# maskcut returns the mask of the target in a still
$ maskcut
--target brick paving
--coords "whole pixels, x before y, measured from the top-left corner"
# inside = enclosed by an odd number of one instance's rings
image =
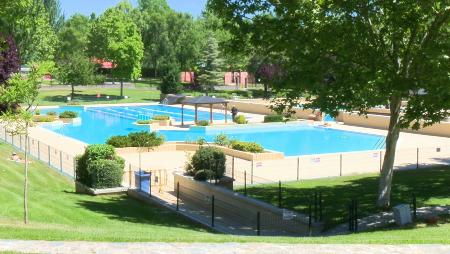
[[[53,253],[57,254],[76,253],[84,254],[93,253],[103,254],[130,253],[136,254],[145,253],[165,254],[169,253],[186,254],[207,254],[211,253],[218,254],[277,254],[300,253],[315,254],[319,253],[332,254],[344,254],[361,253],[376,254],[380,253],[399,254],[419,254],[426,253],[441,254],[446,254],[450,253],[450,245],[343,245],[303,244],[296,245],[292,244],[244,243],[222,243],[218,244],[210,243],[116,243],[94,242],[61,242],[39,241],[0,240],[0,251],[11,251],[29,253]]]

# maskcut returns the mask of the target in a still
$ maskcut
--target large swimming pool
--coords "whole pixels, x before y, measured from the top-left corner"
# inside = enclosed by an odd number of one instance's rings
[[[211,143],[218,134],[224,134],[233,139],[256,142],[262,145],[265,149],[282,152],[287,156],[359,151],[380,149],[384,147],[384,136],[373,135],[308,125],[304,123],[289,123],[287,124],[269,124],[246,126],[237,126],[198,128],[192,128],[188,130],[164,130],[158,132],[165,136],[166,141],[195,141],[202,137]],[[116,135],[124,135],[130,132],[137,131],[149,130],[148,126],[138,126],[133,123],[143,115],[170,115],[179,122],[181,118],[181,111],[177,107],[161,105],[150,105],[135,107],[98,107],[92,108],[70,107],[70,110],[79,112],[82,121],[72,124],[45,124],[43,127],[63,135],[91,144],[103,143],[110,137]],[[185,121],[193,121],[193,110],[187,109],[185,113]],[[206,111],[199,111],[199,119],[208,119],[210,113]],[[56,109],[43,110],[40,112],[53,111],[63,111],[69,109],[64,107]],[[215,114],[215,120],[224,120],[223,115]]]

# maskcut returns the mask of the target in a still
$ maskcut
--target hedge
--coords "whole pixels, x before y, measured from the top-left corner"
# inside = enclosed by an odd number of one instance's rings
[[[78,117],[78,113],[73,111],[65,111],[59,114],[59,118],[68,119],[76,118]]]
[[[154,147],[159,146],[164,143],[164,136],[160,135],[155,132],[140,131],[142,132],[132,132],[127,135],[129,136],[113,136],[108,139],[106,143],[112,146],[117,148],[132,147]]]
[[[101,160],[96,160],[89,164],[88,163],[87,170],[92,178],[91,183],[92,183],[90,187],[97,189],[118,187],[121,186],[122,182],[123,173],[124,165],[123,161],[117,160],[111,160],[99,159]]]
[[[235,140],[235,141],[230,142],[230,147],[233,149],[246,152],[256,153],[260,153],[264,152],[264,148],[259,144],[254,142],[250,142],[238,141]]]
[[[264,117],[264,121],[265,123],[274,122],[282,122],[284,121],[284,117],[281,115],[267,115],[265,116]]]
[[[209,126],[210,124],[210,122],[206,120],[201,120],[197,122],[197,126]]]
[[[246,119],[244,115],[238,115],[234,118],[234,122],[238,124],[246,124],[249,122]]]
[[[152,120],[158,121],[163,120],[170,120],[170,116],[164,115],[156,115],[152,117]]]

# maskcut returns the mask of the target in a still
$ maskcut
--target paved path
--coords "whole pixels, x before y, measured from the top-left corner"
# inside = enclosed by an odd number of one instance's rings
[[[211,253],[218,254],[277,254],[300,253],[317,254],[315,253],[336,254],[344,254],[361,253],[376,254],[380,253],[399,254],[419,254],[426,253],[441,254],[446,254],[450,253],[450,246],[446,245],[329,245],[307,244],[296,245],[282,244],[248,243],[249,244],[229,243],[218,244],[198,243],[112,243],[90,242],[59,242],[35,241],[0,240],[0,251],[14,251],[30,253],[59,253],[57,254],[76,253],[84,254],[93,253],[105,254],[126,253],[134,253],[132,254],[147,253],[166,254],[170,253],[185,254],[207,254]]]

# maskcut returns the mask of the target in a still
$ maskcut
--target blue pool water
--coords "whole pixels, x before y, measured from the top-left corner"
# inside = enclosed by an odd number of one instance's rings
[[[282,152],[287,156],[345,152],[380,149],[384,147],[384,137],[380,136],[339,130],[308,125],[304,123],[299,123],[289,124],[267,124],[255,126],[250,126],[199,128],[192,128],[188,130],[164,130],[158,132],[165,136],[166,141],[195,141],[202,137],[211,143],[218,134],[224,134],[233,139],[256,142],[260,144],[266,149]],[[110,137],[116,135],[125,135],[130,132],[148,130],[149,126],[138,126],[133,124],[137,119],[146,115],[154,114],[158,115],[169,114],[177,121],[181,120],[180,109],[175,107],[160,105],[149,105],[151,106],[93,108],[85,109],[81,107],[70,107],[70,110],[79,112],[81,119],[79,123],[59,125],[53,124],[42,125],[45,128],[66,136],[91,144],[103,143]],[[185,114],[185,121],[194,121],[193,110],[186,109]],[[199,111],[199,119],[209,119],[209,111]],[[48,111],[56,111],[60,112],[69,109],[64,107],[56,110],[41,110],[42,114]],[[224,120],[223,115],[214,114],[215,120]]]

